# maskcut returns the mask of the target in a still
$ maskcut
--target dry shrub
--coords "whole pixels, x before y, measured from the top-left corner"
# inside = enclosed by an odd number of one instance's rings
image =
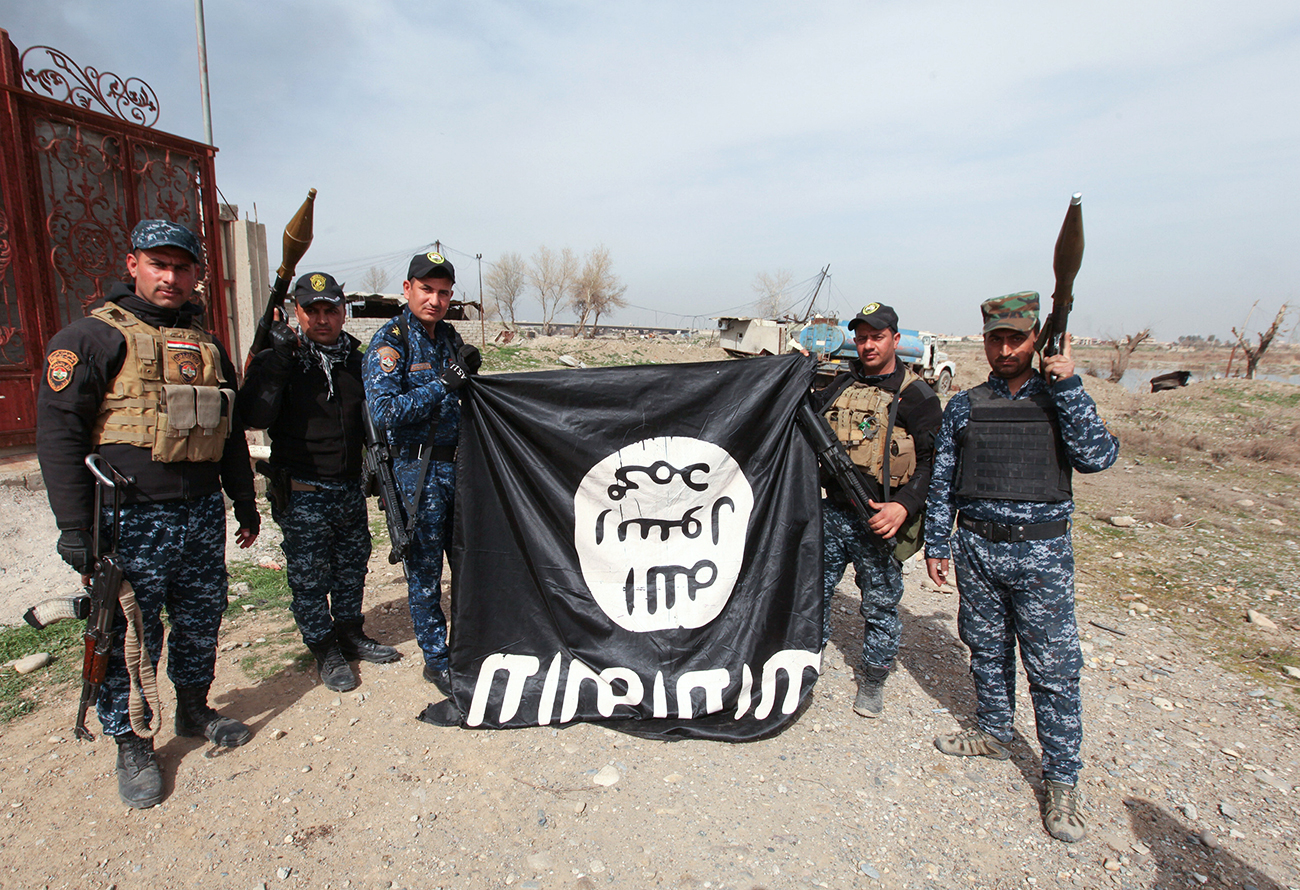
[[[1291,465],[1300,464],[1300,446],[1294,440],[1275,437],[1262,437],[1249,439],[1238,444],[1235,450],[1238,455],[1247,460],[1262,463],[1275,463]]]

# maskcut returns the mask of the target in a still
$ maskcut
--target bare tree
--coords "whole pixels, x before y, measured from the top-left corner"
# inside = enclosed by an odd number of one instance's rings
[[[792,281],[792,273],[788,270],[778,270],[774,273],[759,272],[755,277],[752,287],[759,294],[758,315],[764,317],[775,317],[780,311],[784,296]]]
[[[517,304],[525,289],[528,279],[528,271],[526,263],[520,254],[511,252],[503,255],[496,264],[490,268],[485,278],[485,287],[494,307],[504,320],[508,318],[509,323],[512,328],[517,325],[516,314]]]
[[[1108,341],[1107,345],[1114,349],[1115,353],[1110,359],[1110,368],[1109,381],[1119,383],[1127,370],[1132,354],[1140,344],[1150,338],[1150,329],[1146,328],[1135,334],[1126,335],[1122,340],[1118,338]]]
[[[1258,345],[1253,347],[1247,343],[1244,334],[1245,326],[1240,334],[1234,326],[1231,331],[1237,339],[1237,343],[1246,357],[1246,368],[1245,377],[1250,380],[1255,378],[1257,365],[1267,351],[1285,319],[1290,304],[1284,303],[1280,308],[1274,320],[1267,330],[1258,334],[1259,340]]]
[[[528,271],[529,278],[537,293],[542,312],[543,334],[552,334],[552,325],[556,311],[567,302],[578,273],[578,261],[571,249],[565,248],[558,254],[543,245],[533,255],[532,264]]]
[[[390,277],[389,273],[377,266],[371,266],[363,275],[361,281],[361,291],[376,294],[383,293],[384,289],[388,284]]]
[[[582,269],[573,286],[570,304],[578,318],[578,336],[582,336],[590,319],[591,327],[587,337],[594,337],[600,316],[626,305],[623,295],[627,289],[612,272],[612,261],[607,248],[602,245],[593,249],[586,258]]]

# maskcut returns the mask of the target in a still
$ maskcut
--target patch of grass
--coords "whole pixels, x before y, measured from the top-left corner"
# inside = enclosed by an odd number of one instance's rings
[[[285,572],[264,568],[254,564],[249,563],[230,566],[229,575],[231,584],[242,582],[249,584],[250,592],[232,600],[226,611],[226,616],[241,616],[244,612],[243,605],[252,605],[260,609],[268,608],[272,609],[279,608],[288,613],[291,597]]]
[[[51,663],[29,674],[21,675],[9,668],[0,672],[0,725],[31,712],[39,705],[39,693],[49,686],[63,686],[79,679],[84,649],[83,640],[85,625],[83,621],[65,620],[38,631],[26,625],[17,626],[0,630],[0,664],[38,652],[48,652],[52,657]]]

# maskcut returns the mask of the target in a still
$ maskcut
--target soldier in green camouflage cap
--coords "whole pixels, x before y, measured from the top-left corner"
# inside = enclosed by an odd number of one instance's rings
[[[1094,473],[1110,467],[1118,456],[1118,441],[1108,432],[1074,368],[1067,334],[1060,354],[1044,357],[1040,373],[1033,368],[1039,301],[1037,292],[1017,292],[982,303],[984,352],[992,371],[986,383],[955,394],[948,403],[936,441],[925,528],[927,574],[938,587],[953,567],[959,595],[958,628],[960,637],[970,650],[970,669],[976,692],[975,727],[934,739],[942,754],[1007,760],[1012,755],[1017,648],[1028,679],[1042,759],[1045,828],[1052,837],[1071,844],[1087,837],[1079,787],[1082,741],[1081,654],[1074,599],[1074,560],[1071,530],[1073,472]]]
[[[986,300],[980,305],[984,323],[982,333],[987,334],[993,330],[1004,329],[1026,332],[1033,330],[1038,326],[1040,297],[1038,293],[1033,291],[1025,291]]]

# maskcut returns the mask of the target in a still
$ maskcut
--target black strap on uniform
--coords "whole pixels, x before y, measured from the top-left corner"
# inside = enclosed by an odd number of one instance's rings
[[[414,494],[415,502],[406,504],[407,510],[406,532],[409,539],[412,535],[417,518],[417,511],[423,492],[423,487],[427,476],[428,468],[434,453],[434,441],[437,431],[439,418],[435,417],[431,422],[427,439],[420,449],[420,462]],[[406,356],[409,357],[409,329],[404,312],[397,317],[396,327],[401,338]],[[409,369],[404,369],[404,378]],[[457,333],[455,339],[460,339]],[[453,340],[452,347],[456,344]]]

